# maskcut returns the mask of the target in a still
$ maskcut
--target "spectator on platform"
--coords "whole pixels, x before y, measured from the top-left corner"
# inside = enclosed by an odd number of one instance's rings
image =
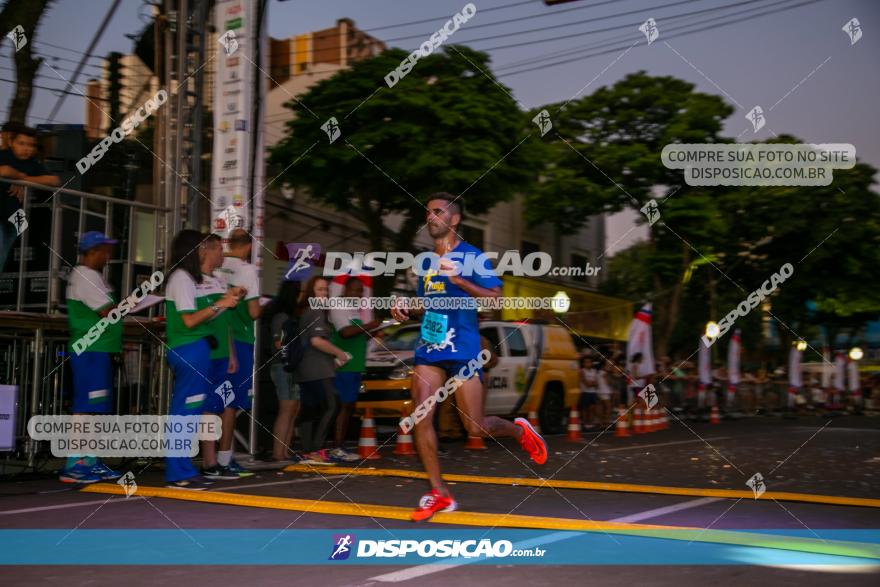
[[[24,181],[54,187],[60,185],[59,177],[51,174],[36,157],[37,147],[35,130],[24,126],[14,126],[8,131],[4,125],[4,147],[6,143],[6,136],[11,137],[9,148],[0,149],[0,177],[8,179]],[[0,188],[0,273],[3,269],[9,254],[24,225],[24,212],[19,212],[23,206],[25,191],[23,186],[6,184]]]
[[[0,156],[2,156],[2,151],[10,149],[13,135],[23,128],[24,128],[24,125],[18,122],[13,121],[9,121],[4,124],[0,130]]]

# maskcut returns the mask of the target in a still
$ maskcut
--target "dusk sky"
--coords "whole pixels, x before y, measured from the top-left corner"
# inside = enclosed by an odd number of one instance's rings
[[[654,0],[582,1],[547,7],[541,1],[485,0],[475,2],[477,14],[451,37],[450,41],[489,51],[495,71],[522,106],[528,108],[585,94],[641,69],[655,75],[670,75],[692,81],[700,91],[721,95],[737,110],[726,122],[726,133],[745,141],[788,132],[812,143],[853,143],[859,158],[880,168],[880,126],[875,108],[880,90],[876,58],[880,53],[880,4],[875,0],[696,0],[658,1]],[[339,18],[350,17],[358,27],[394,46],[413,50],[466,4],[460,0],[414,1],[364,0],[271,0],[269,33],[277,39],[329,27]],[[50,9],[37,33],[36,47],[62,75],[68,78],[86,47],[111,2],[107,0],[60,0]],[[140,0],[125,0],[93,53],[102,56],[113,50],[130,53],[132,42],[124,35],[138,32],[144,25],[137,15],[142,9]],[[44,123],[56,99],[52,92],[37,89],[31,109],[31,124]],[[69,95],[55,122],[82,123],[84,110],[82,98]],[[762,105],[768,124],[755,135],[744,115],[755,105]],[[658,23],[660,37],[649,47],[637,26],[650,17]],[[0,54],[0,79],[14,79],[9,42]],[[852,17],[858,18],[864,35],[854,46],[842,28]],[[63,87],[63,81],[45,65],[37,82],[42,86]],[[7,112],[12,83],[0,81],[0,117]],[[747,20],[683,36],[674,29],[701,28],[753,16]],[[96,76],[100,61],[93,57],[85,72]],[[427,19],[431,21],[403,26],[399,24]],[[790,6],[794,9],[755,16]],[[548,56],[553,59],[515,64]],[[515,22],[484,26],[515,18]],[[576,54],[566,51],[587,47]],[[522,31],[555,27],[528,33]]]

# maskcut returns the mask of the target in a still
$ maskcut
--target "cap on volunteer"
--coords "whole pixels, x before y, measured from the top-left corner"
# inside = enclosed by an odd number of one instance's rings
[[[89,231],[82,235],[79,242],[79,248],[80,252],[85,252],[97,246],[105,244],[118,244],[119,241],[108,237],[105,234],[98,231]]]

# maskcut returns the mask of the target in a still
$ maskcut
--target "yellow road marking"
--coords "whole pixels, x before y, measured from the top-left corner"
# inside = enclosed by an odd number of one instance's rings
[[[443,474],[444,480],[457,482],[535,487],[544,487],[560,489],[576,489],[619,492],[643,493],[688,496],[755,499],[751,490],[735,490],[679,487],[559,480],[546,480],[538,478],[501,477],[454,474]],[[776,492],[766,491],[757,499],[880,508],[880,499],[862,498],[786,492]],[[370,469],[335,466],[333,470],[334,474],[348,474],[364,476],[388,476],[419,479],[427,479],[425,472],[399,469]],[[293,472],[314,473],[315,469],[307,465],[289,465],[283,471]]]
[[[429,522],[490,528],[499,527],[601,532],[648,537],[780,549],[819,554],[880,559],[880,545],[867,543],[821,540],[787,536],[717,530],[707,530],[694,527],[680,527],[509,514],[496,514],[459,511],[435,514]],[[196,502],[310,512],[323,514],[409,520],[412,509],[394,506],[323,501],[242,494],[232,494],[209,491],[193,491],[139,485],[136,494],[141,497],[158,497]],[[119,495],[124,495],[124,489],[116,484],[99,483],[83,487],[82,492]]]
[[[412,508],[393,506],[376,505],[242,494],[232,494],[213,491],[195,491],[138,485],[136,495],[142,497],[159,497],[207,503],[250,506],[328,514],[360,516],[404,520],[409,521]],[[431,522],[481,526],[492,526],[501,518],[503,526],[526,528],[594,531],[621,530],[662,530],[670,527],[640,524],[609,522],[516,515],[459,512],[441,513],[432,518]],[[81,492],[111,494],[124,494],[124,489],[116,484],[98,483],[82,487]]]

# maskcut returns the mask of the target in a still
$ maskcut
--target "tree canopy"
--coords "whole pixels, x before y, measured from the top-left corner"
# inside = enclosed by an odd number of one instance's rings
[[[271,164],[281,172],[280,180],[290,186],[306,188],[310,196],[366,223],[372,248],[384,249],[384,240],[391,236],[383,220],[390,213],[404,214],[405,222],[393,237],[393,245],[409,251],[415,234],[425,219],[424,197],[437,190],[463,195],[468,212],[481,213],[528,186],[533,176],[530,165],[527,119],[513,98],[492,75],[487,55],[465,47],[450,46],[423,59],[391,89],[386,86],[383,77],[409,55],[401,49],[391,49],[371,59],[361,61],[312,87],[307,93],[285,104],[296,116],[287,125],[288,135],[271,151]],[[321,127],[331,116],[337,119],[342,136],[331,143]]]

